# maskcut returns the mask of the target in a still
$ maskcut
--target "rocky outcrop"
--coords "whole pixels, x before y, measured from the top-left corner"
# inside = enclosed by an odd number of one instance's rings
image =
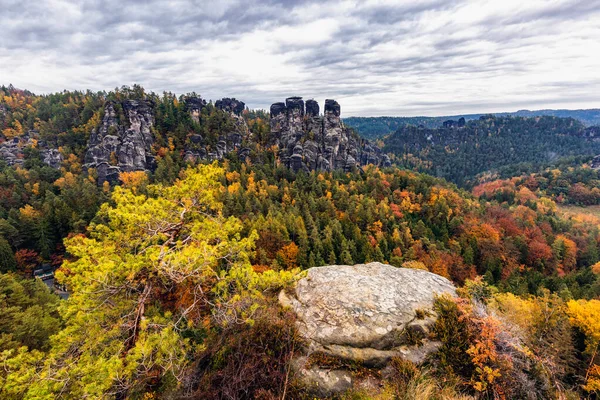
[[[42,149],[41,152],[42,161],[49,166],[56,169],[59,169],[63,161],[62,154],[56,149]]]
[[[193,120],[197,123],[199,122],[200,115],[203,108],[206,107],[207,103],[205,100],[199,97],[187,97],[185,100],[186,109],[190,114]]]
[[[101,125],[92,131],[85,157],[85,167],[97,169],[99,183],[118,180],[119,172],[151,170],[154,166],[154,157],[150,148],[154,142],[152,131],[154,124],[153,102],[146,100],[127,100],[121,103],[110,101],[104,105],[104,114]]]
[[[284,102],[274,103],[270,109],[270,118],[271,143],[279,147],[279,157],[284,164],[295,171],[301,170],[325,170],[329,171],[339,169],[349,171],[360,165],[373,164],[386,166],[391,164],[389,158],[378,149],[367,141],[360,138],[349,129],[345,127],[340,117],[341,113],[340,105],[334,100],[328,99],[325,104],[323,117],[319,115],[320,108],[316,100],[309,100],[305,103],[301,97],[290,97]]]
[[[19,138],[14,138],[1,143],[0,144],[0,157],[6,164],[10,166],[17,165],[22,165],[24,161],[23,156],[22,147]]]
[[[189,137],[190,143],[187,147],[185,157],[186,162],[197,162],[203,160],[213,161],[223,159],[228,153],[237,152],[241,159],[249,156],[249,150],[241,147],[243,138],[241,134],[236,132],[232,132],[227,135],[220,136],[215,146],[207,146],[203,137],[200,135],[195,134]]]
[[[464,117],[461,117],[458,121],[454,120],[447,120],[442,123],[443,128],[461,128],[465,126],[466,122]]]
[[[57,148],[49,146],[47,142],[43,140],[39,140],[39,133],[35,130],[30,130],[23,135],[0,143],[0,158],[10,166],[19,165],[23,165],[25,155],[24,150],[27,148],[37,148],[42,162],[51,167],[57,169],[61,166],[63,159],[62,155]]]
[[[249,138],[250,134],[249,128],[246,121],[242,115],[245,109],[245,103],[234,98],[224,98],[215,102],[215,107],[228,113],[234,122],[236,128],[234,133],[241,135],[244,138]]]
[[[234,98],[224,98],[215,102],[215,107],[222,110],[233,113],[237,115],[241,115],[245,109],[245,103]]]
[[[591,168],[596,170],[600,170],[600,155],[596,155],[592,160],[590,164]]]
[[[245,109],[245,103],[234,98],[224,98],[215,102],[215,108],[223,111],[227,113],[233,122],[235,127],[232,131],[220,136],[215,144],[209,145],[203,136],[198,134],[191,135],[185,150],[185,160],[188,162],[197,162],[203,160],[213,161],[222,159],[228,154],[232,152],[237,152],[240,158],[246,158],[249,154],[249,149],[242,147],[242,140],[249,138],[249,128],[242,114]],[[199,122],[200,111],[208,105],[206,101],[198,97],[189,97],[185,99],[186,107],[195,121]]]
[[[589,139],[596,140],[600,139],[600,126],[593,126],[586,128],[583,133],[583,136]]]
[[[306,277],[298,281],[291,293],[281,292],[279,298],[282,305],[292,308],[296,315],[299,333],[308,342],[304,355],[297,359],[294,364],[299,377],[310,386],[318,386],[317,395],[327,395],[352,385],[354,378],[350,372],[345,370],[332,374],[313,364],[307,364],[307,356],[318,353],[374,368],[384,368],[392,357],[400,357],[418,364],[424,361],[425,357],[438,348],[439,343],[429,340],[429,330],[436,317],[432,309],[435,296],[439,294],[455,295],[454,285],[445,278],[423,270],[399,268],[379,263],[371,263],[351,266],[337,265],[313,268],[309,269]]]

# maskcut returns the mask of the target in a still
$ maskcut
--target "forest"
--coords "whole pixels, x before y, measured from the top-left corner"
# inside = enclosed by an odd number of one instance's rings
[[[487,115],[493,115],[497,117],[505,117],[509,116],[520,117],[528,117],[551,116],[563,118],[572,118],[579,121],[586,126],[595,126],[600,125],[600,109],[578,110],[557,110],[547,109],[534,111],[526,110],[520,110],[516,112],[508,112],[481,114],[468,114],[448,116],[430,117],[425,116],[407,117],[391,117],[387,116],[375,117],[350,117],[344,118],[345,123],[356,130],[363,137],[374,140],[383,138],[393,133],[402,126],[409,125],[433,129],[442,127],[444,122],[463,118],[468,121],[475,120]]]
[[[496,117],[489,115],[473,121],[468,121],[460,127],[458,121],[451,121],[443,127],[433,129],[411,126],[400,127],[396,132],[385,139],[384,151],[395,153],[398,165],[428,173],[467,187],[473,186],[476,176],[487,172],[496,173],[500,170],[521,164],[550,164],[560,162],[560,158],[594,156],[600,151],[600,143],[595,139],[599,127],[586,127],[575,119],[545,116],[532,118],[518,117]]]
[[[241,122],[239,118],[209,101],[195,120],[186,101],[197,94],[148,93],[140,86],[118,88],[110,92],[64,92],[42,96],[3,85],[0,89],[0,148],[18,149],[0,165],[0,399],[107,398],[310,399],[309,393],[288,374],[295,347],[301,345],[291,312],[277,304],[277,293],[290,287],[310,267],[339,264],[350,265],[378,261],[400,268],[424,269],[447,278],[458,286],[459,298],[438,298],[435,307],[439,317],[431,333],[442,345],[423,367],[396,358],[382,384],[382,398],[410,399],[422,392],[439,399],[596,398],[600,390],[600,225],[597,220],[574,217],[563,212],[563,207],[600,205],[599,172],[589,166],[590,156],[600,153],[600,145],[586,137],[587,128],[577,121],[555,117],[492,117],[466,122],[466,126],[434,129],[403,127],[385,140],[384,150],[394,154],[395,165],[384,168],[368,164],[351,171],[297,171],[287,168],[278,160],[278,149],[269,142],[269,113],[246,109],[240,115],[249,132],[241,141],[249,157],[231,151],[219,160],[190,160],[186,155],[198,135],[209,150]],[[153,104],[153,169],[121,172],[117,181],[99,181],[97,171],[84,165],[90,133],[105,121],[105,104],[133,99]],[[42,265],[52,265],[56,280],[69,290],[69,300],[61,300],[32,273]],[[359,390],[342,395],[344,399],[376,398]],[[49,149],[59,152],[59,163],[46,162]],[[116,120],[126,122],[125,110],[116,106]],[[347,365],[363,374],[379,374],[359,366]]]

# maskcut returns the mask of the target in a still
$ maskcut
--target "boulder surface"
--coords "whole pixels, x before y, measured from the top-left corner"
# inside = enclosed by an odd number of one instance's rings
[[[291,307],[297,316],[297,323],[300,335],[307,341],[306,354],[322,354],[373,368],[383,368],[392,357],[400,357],[418,364],[422,362],[428,354],[436,350],[439,344],[429,339],[429,328],[435,320],[433,305],[436,295],[448,294],[454,297],[455,289],[450,280],[424,270],[394,267],[380,263],[352,265],[333,265],[309,269],[305,278],[299,280],[291,292],[281,291],[279,299],[282,305]],[[309,372],[296,367],[298,375],[310,385],[310,376],[315,375],[315,365],[311,363]],[[319,374],[320,379],[332,375]],[[315,382],[323,389],[323,382]]]

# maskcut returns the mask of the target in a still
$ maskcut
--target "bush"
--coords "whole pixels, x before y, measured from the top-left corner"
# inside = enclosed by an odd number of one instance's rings
[[[292,311],[282,309],[273,300],[256,311],[253,324],[234,324],[214,333],[208,342],[207,349],[197,363],[198,381],[192,384],[193,398],[204,399],[281,399],[285,393],[292,398],[298,388],[294,387],[290,366],[290,362],[295,352],[302,346],[295,327],[295,317]]]

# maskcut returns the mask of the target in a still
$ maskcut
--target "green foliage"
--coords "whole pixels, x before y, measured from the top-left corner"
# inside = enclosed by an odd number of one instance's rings
[[[0,351],[15,351],[24,345],[31,350],[47,350],[49,346],[49,337],[58,331],[62,325],[57,312],[59,298],[51,293],[47,286],[41,280],[26,280],[9,273],[0,275]]]
[[[16,270],[16,266],[17,266],[13,251],[8,242],[0,235],[0,273],[4,273]]]
[[[43,365],[37,368],[38,378],[28,389],[27,396],[53,396],[62,391],[73,398],[121,395],[133,396],[176,390],[186,376],[189,360],[204,350],[201,336],[187,336],[182,332],[219,326],[224,329],[231,324],[252,322],[252,317],[260,305],[252,299],[261,299],[264,293],[277,290],[293,279],[295,273],[276,274],[272,271],[259,276],[249,267],[248,258],[255,235],[241,237],[241,223],[234,217],[224,218],[221,213],[222,206],[217,199],[220,189],[219,179],[223,171],[215,166],[203,166],[196,169],[186,170],[181,179],[168,188],[158,185],[148,187],[148,195],[137,195],[131,190],[117,188],[112,195],[113,205],[104,204],[98,215],[98,222],[90,226],[87,236],[80,235],[67,240],[67,251],[73,260],[64,263],[57,276],[72,292],[69,298],[59,309],[67,327],[52,338],[52,349]]]
[[[482,119],[468,122],[464,128],[448,127],[432,129],[409,126],[400,127],[395,133],[386,138],[384,151],[394,153],[400,165],[417,169],[462,185],[469,185],[474,177],[483,172],[522,162],[548,162],[558,157],[600,154],[600,144],[584,139],[585,127],[575,120],[552,117],[527,118],[517,117],[482,117]]]
[[[412,117],[352,117],[344,118],[344,123],[353,128],[362,136],[369,139],[378,139],[393,133],[399,128],[406,125],[421,126],[431,129],[441,127],[445,121],[452,120],[458,120],[464,117],[467,121],[481,118],[485,114],[467,114],[463,115],[432,117],[426,117],[422,116]],[[572,118],[579,121],[587,126],[600,125],[600,109],[590,109],[588,110],[539,110],[535,111],[523,110],[515,112],[506,112],[492,114],[498,117],[504,117],[508,116],[519,117],[528,117],[551,116],[563,118]]]

